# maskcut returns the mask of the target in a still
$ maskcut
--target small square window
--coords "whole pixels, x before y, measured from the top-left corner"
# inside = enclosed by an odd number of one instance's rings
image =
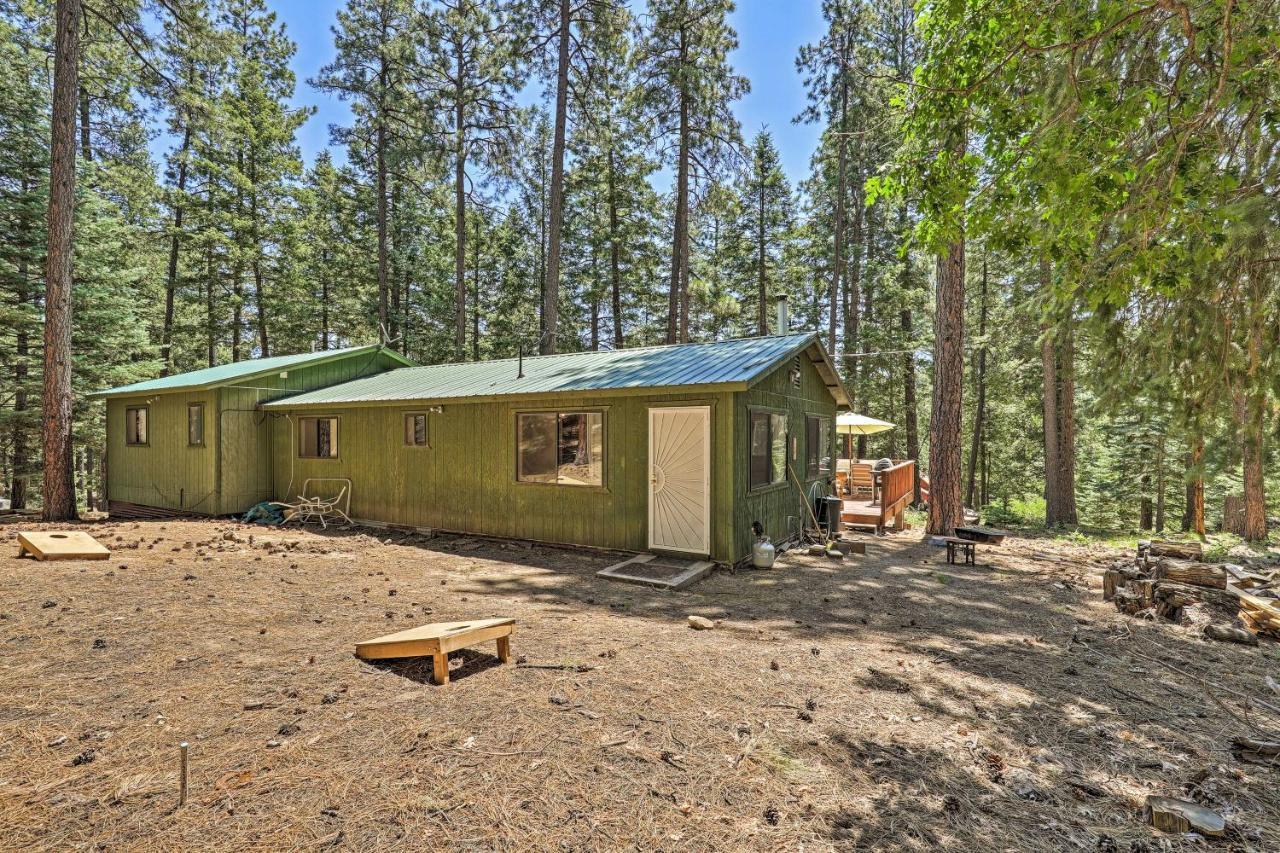
[[[125,409],[125,440],[127,445],[139,446],[148,444],[148,427],[149,409],[145,407],[130,407]]]
[[[427,414],[423,413],[407,413],[404,417],[404,442],[406,446],[423,447],[428,446]]]
[[[303,458],[336,458],[338,454],[338,419],[331,417],[304,417],[299,419],[299,456]]]
[[[188,404],[188,446],[204,446],[204,404]]]

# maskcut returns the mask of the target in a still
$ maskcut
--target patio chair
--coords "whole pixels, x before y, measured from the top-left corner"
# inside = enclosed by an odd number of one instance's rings
[[[317,520],[323,529],[327,529],[327,521],[341,519],[348,524],[353,523],[341,506],[348,487],[344,485],[334,497],[329,499],[299,495],[299,504],[276,503],[287,509],[287,514],[284,524],[295,520],[302,524]]]
[[[855,497],[871,499],[874,494],[874,481],[871,463],[853,462],[850,467],[850,491]]]

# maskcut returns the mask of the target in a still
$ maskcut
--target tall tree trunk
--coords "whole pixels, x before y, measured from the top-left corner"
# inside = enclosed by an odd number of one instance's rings
[[[1260,242],[1256,240],[1251,243],[1246,261],[1245,362],[1243,374],[1238,377],[1238,387],[1232,394],[1242,453],[1243,494],[1245,507],[1244,538],[1250,541],[1261,541],[1267,539],[1266,504],[1264,479],[1265,437],[1265,422],[1267,403],[1266,377],[1263,372],[1264,305],[1269,292],[1264,276]]]
[[[250,184],[253,188],[249,194],[250,219],[251,227],[250,231],[253,248],[253,257],[250,265],[254,281],[254,290],[255,308],[259,339],[260,357],[265,358],[270,356],[267,310],[265,292],[265,278],[262,271],[262,242],[260,228],[261,213],[257,193],[258,181],[256,152],[251,150],[249,160],[249,174]]]
[[[91,512],[97,508],[93,479],[95,468],[93,447],[84,447],[84,465],[83,470],[84,484],[86,499],[86,509]]]
[[[836,353],[836,333],[838,317],[838,297],[843,269],[843,253],[847,160],[846,126],[848,97],[848,85],[844,69],[841,69],[839,128],[837,140],[837,177],[835,218],[833,230],[833,257],[828,296],[829,308],[827,346],[830,353]]]
[[[1043,440],[1046,526],[1053,527],[1062,523],[1060,519],[1058,478],[1060,469],[1058,427],[1060,420],[1057,406],[1059,397],[1057,369],[1057,358],[1052,324],[1046,319],[1041,326],[1041,349],[1043,380],[1042,426]],[[1051,269],[1047,256],[1042,256],[1039,262],[1040,284],[1041,292],[1047,294],[1051,285]]]
[[[670,277],[666,342],[670,344],[687,341],[687,316],[685,312],[682,289],[685,279],[683,266],[687,259],[687,235],[690,141],[689,112],[689,94],[686,90],[687,84],[682,82],[677,93],[679,108],[676,190],[673,231],[672,257]],[[681,26],[679,61],[682,67],[687,64],[687,34]]]
[[[216,364],[217,332],[217,321],[215,313],[216,307],[215,302],[213,249],[211,245],[207,245],[205,252],[205,297],[206,319],[206,351],[207,365],[211,367]]]
[[[407,356],[409,352],[412,313],[411,306],[411,289],[415,257],[413,249],[411,248],[404,263],[402,288],[403,296],[399,321],[400,352]]]
[[[93,158],[91,139],[90,112],[90,101],[87,89],[82,85],[78,85],[78,99],[79,119],[78,126],[80,142],[81,155],[86,162],[91,162]]]
[[[760,337],[769,335],[768,322],[768,290],[766,260],[767,256],[765,211],[766,201],[766,186],[762,176],[758,186],[756,247],[757,251],[757,332]],[[778,334],[785,334],[785,330],[778,329]]]
[[[465,92],[462,86],[464,71],[462,47],[459,42],[455,47],[457,89],[455,93],[454,153],[455,169],[454,181],[455,201],[455,296],[454,317],[455,329],[454,354],[457,361],[462,361],[465,354],[466,320],[466,290],[465,273],[466,251],[465,194],[465,171],[466,163],[464,99]]]
[[[1202,466],[1203,462],[1204,442],[1203,436],[1197,433],[1190,443],[1190,449],[1186,455],[1186,470],[1185,474],[1186,484],[1185,508],[1182,523],[1182,532],[1194,532],[1203,540],[1205,536],[1204,505],[1204,484]]]
[[[392,236],[388,223],[388,254],[386,270],[387,286],[389,298],[388,319],[386,326],[388,342],[400,340],[400,328],[402,313],[400,280],[396,277],[396,262],[401,260],[398,253],[394,251],[393,245],[400,245],[402,234],[398,231]],[[395,221],[397,211],[401,209],[403,181],[395,181],[390,192],[390,201],[385,215],[390,223]]]
[[[621,240],[617,199],[615,193],[615,170],[613,144],[611,139],[608,160],[607,180],[608,184],[611,304],[613,339],[614,349],[622,349],[624,342],[621,291],[622,287],[620,262]]]
[[[545,333],[542,342],[541,353],[548,354],[557,352],[561,242],[563,222],[563,188],[570,40],[571,0],[559,0],[559,23],[556,92],[550,197],[550,225],[547,270],[543,296]]]
[[[15,329],[15,356],[13,364],[14,390],[14,418],[11,431],[10,507],[14,510],[26,509],[28,451],[26,426],[24,413],[28,406],[27,381],[28,377],[29,337],[26,324],[21,320],[29,299],[28,284],[29,269],[25,253],[21,253],[18,264],[15,299],[18,317]],[[21,194],[24,198],[30,190],[29,182],[24,176],[21,186]],[[24,216],[21,221],[25,224],[28,220]]]
[[[472,308],[472,355],[473,361],[480,362],[480,300],[479,296],[480,284],[480,253],[481,219],[477,214],[475,218],[475,230],[472,249],[473,257],[473,285]]]
[[[928,532],[935,535],[952,535],[956,526],[963,522],[961,466],[962,445],[961,426],[964,369],[963,344],[965,245],[962,235],[937,260],[935,300],[934,386],[931,415],[929,465],[930,490]]]
[[[1057,374],[1059,395],[1057,405],[1058,425],[1057,429],[1059,470],[1057,476],[1059,523],[1066,526],[1078,525],[1078,516],[1075,489],[1075,420],[1074,370],[1075,358],[1074,335],[1074,317],[1069,306],[1061,322],[1058,344],[1058,367]]]
[[[79,33],[83,18],[80,0],[55,0],[54,77],[51,116],[50,173],[47,228],[48,234],[44,337],[43,412],[43,518],[48,521],[72,520],[76,513],[72,463],[72,306],[73,234],[75,195],[75,147],[76,103],[78,91]]]
[[[860,174],[855,170],[854,185],[854,205],[852,246],[848,272],[845,278],[845,292],[844,335],[843,348],[845,353],[856,353],[859,348],[861,305],[862,269],[864,210],[857,189]],[[864,367],[858,358],[846,364],[851,386],[851,399],[856,404],[861,398],[860,378]]]
[[[389,73],[385,54],[379,52],[377,121],[375,132],[375,165],[376,219],[379,337],[384,341],[389,331],[389,286],[387,172],[386,150],[387,146],[386,119],[386,106],[385,102]],[[385,15],[381,22],[381,32],[383,43],[388,39]]]
[[[328,265],[326,262],[325,271],[321,276],[321,287],[320,310],[321,331],[320,350],[325,351],[329,350],[330,328],[330,293],[328,271]]]
[[[911,259],[909,253],[904,256],[900,276],[900,286],[907,304],[900,312],[900,327],[902,334],[904,425],[907,458],[917,461],[912,503],[919,504],[922,497],[920,486],[920,452],[918,422],[918,413],[913,312],[910,306],[911,292]],[[898,211],[899,233],[905,235],[906,229],[906,208],[904,203]]]
[[[1166,503],[1166,486],[1164,454],[1165,442],[1163,434],[1157,440],[1155,455],[1156,489],[1156,496],[1154,526],[1156,533],[1163,533],[1165,525]]]
[[[1139,480],[1141,497],[1140,498],[1140,513],[1139,526],[1140,530],[1147,531],[1151,530],[1153,526],[1153,505],[1150,493],[1151,487],[1151,477],[1149,468],[1144,471]]]
[[[1259,390],[1237,394],[1234,408],[1240,436],[1245,513],[1243,538],[1250,541],[1261,541],[1267,538],[1265,506],[1264,463],[1265,395]]]
[[[977,364],[975,374],[976,405],[972,428],[972,435],[967,470],[966,495],[966,505],[972,508],[977,508],[975,501],[976,475],[977,464],[981,452],[985,413],[985,397],[986,347],[985,340],[988,310],[987,298],[988,280],[988,263],[984,256],[980,290],[979,338],[983,341],[977,353]]]
[[[173,207],[172,223],[165,288],[165,301],[161,341],[161,351],[163,362],[161,376],[167,376],[172,372],[173,366],[172,341],[179,259],[180,241],[184,218],[184,196],[186,188],[188,171],[188,155],[190,150],[192,133],[189,126],[184,128],[178,159],[177,194]]]

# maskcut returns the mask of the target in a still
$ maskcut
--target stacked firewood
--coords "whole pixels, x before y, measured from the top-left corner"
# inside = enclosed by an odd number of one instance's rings
[[[1202,603],[1216,611],[1238,617],[1244,629],[1222,624],[1206,625],[1205,634],[1215,639],[1252,643],[1258,633],[1280,638],[1280,600],[1276,596],[1280,583],[1280,569],[1262,574],[1234,564],[1212,564],[1203,562],[1200,543],[1141,541],[1134,558],[1114,561],[1103,575],[1103,600],[1114,601],[1118,610],[1126,614],[1180,620],[1186,607]]]

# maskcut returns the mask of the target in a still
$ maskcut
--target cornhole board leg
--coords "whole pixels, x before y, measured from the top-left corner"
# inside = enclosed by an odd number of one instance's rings
[[[356,644],[357,657],[369,660],[406,657],[433,656],[433,681],[440,686],[449,682],[448,655],[450,651],[473,646],[491,640],[497,641],[497,655],[502,663],[510,662],[510,636],[513,631],[514,619],[489,619],[467,622],[439,623],[421,626]]]
[[[432,657],[433,661],[433,680],[438,685],[446,685],[449,680],[448,653],[438,649]]]

